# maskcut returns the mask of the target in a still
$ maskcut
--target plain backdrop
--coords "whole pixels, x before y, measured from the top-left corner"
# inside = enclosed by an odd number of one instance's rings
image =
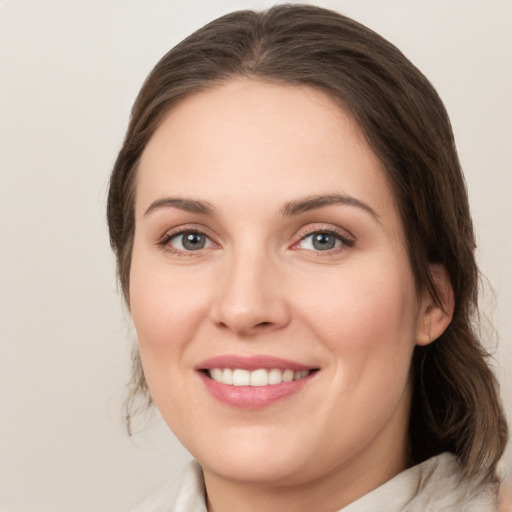
[[[109,173],[123,138],[132,102],[145,76],[160,57],[179,40],[212,19],[233,9],[270,7],[273,1],[229,0],[174,1],[168,0],[0,0],[0,509],[5,512],[122,512],[130,509],[177,472],[189,456],[157,417],[130,440],[124,430],[121,407],[129,374],[130,349],[135,337],[117,291],[105,222],[105,198]],[[511,0],[325,0],[312,3],[332,8],[363,22],[396,44],[432,81],[449,109],[466,177],[479,241],[478,256],[484,274],[495,291],[484,295],[483,313],[493,321],[498,336],[489,336],[509,417],[512,413],[512,6]]]

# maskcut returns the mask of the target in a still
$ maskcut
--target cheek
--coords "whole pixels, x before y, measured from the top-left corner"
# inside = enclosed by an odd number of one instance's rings
[[[354,267],[338,276],[331,276],[323,282],[317,279],[314,287],[302,292],[302,309],[305,321],[331,353],[338,368],[338,378],[343,380],[345,389],[367,384],[375,386],[375,382],[380,380],[382,385],[404,382],[407,378],[415,337],[418,309],[412,276],[402,270],[408,267],[406,260],[390,259],[389,263],[374,269],[369,265]]]
[[[362,266],[359,273],[355,267],[339,281],[331,279],[329,285],[333,293],[304,294],[304,310],[308,312],[304,322],[330,353],[328,375],[330,392],[324,394],[318,406],[317,413],[330,421],[330,435],[342,444],[344,437],[339,435],[340,430],[350,434],[354,447],[371,439],[395,414],[401,423],[407,422],[411,356],[414,348],[414,337],[416,321],[415,291],[412,280],[396,264],[387,266],[389,272],[372,272],[368,266]]]
[[[204,283],[205,276],[191,276],[187,272],[173,271],[166,265],[155,265],[153,260],[154,256],[138,250],[135,245],[130,276],[130,309],[137,335],[140,353],[146,377],[149,384],[160,375],[174,375],[169,370],[183,364],[183,351],[205,318],[208,300],[208,286]]]
[[[205,306],[205,293],[202,287],[194,286],[194,279],[186,279],[167,271],[150,271],[143,258],[139,259],[135,255],[132,265],[131,281],[130,286],[131,312],[138,339],[139,352],[146,381],[155,404],[173,431],[178,431],[175,424],[176,418],[188,417],[191,413],[187,394],[170,391],[184,389],[190,384],[183,378],[189,375],[191,363],[186,359],[187,348],[199,328],[204,318]]]
[[[320,280],[316,275],[310,287],[306,282],[303,290],[295,292],[303,304],[303,310],[308,312],[308,316],[311,320],[324,328],[327,333],[335,336],[337,331],[347,334],[346,343],[360,344],[358,332],[363,336],[365,332],[378,331],[384,338],[391,330],[412,333],[416,320],[416,298],[412,278],[399,271],[397,261],[386,267],[386,272],[372,272],[371,268],[363,266],[359,269],[354,267],[343,273],[327,275]]]

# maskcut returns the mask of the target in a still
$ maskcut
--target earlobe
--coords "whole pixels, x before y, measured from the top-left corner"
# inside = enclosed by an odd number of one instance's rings
[[[429,295],[425,296],[421,304],[421,308],[416,337],[416,344],[422,346],[427,345],[441,336],[452,320],[454,308],[454,295],[452,286],[447,272],[444,266],[439,264],[431,264],[430,269],[431,275],[441,304],[438,304],[435,298]]]

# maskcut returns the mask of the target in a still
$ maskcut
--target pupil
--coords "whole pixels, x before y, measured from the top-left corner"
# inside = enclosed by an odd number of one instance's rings
[[[316,250],[327,250],[331,249],[335,247],[335,243],[336,241],[334,236],[329,234],[323,233],[318,233],[313,238],[313,245]]]
[[[188,233],[183,236],[183,245],[186,249],[191,250],[195,250],[202,249],[205,244],[205,238],[203,234],[197,233]]]

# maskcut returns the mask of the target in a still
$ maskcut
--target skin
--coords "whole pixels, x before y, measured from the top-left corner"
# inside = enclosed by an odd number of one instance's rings
[[[172,110],[147,144],[140,163],[136,199],[136,226],[130,280],[130,303],[145,374],[152,396],[166,422],[203,467],[210,511],[335,511],[382,484],[407,467],[407,427],[410,404],[410,363],[414,346],[436,339],[451,320],[427,297],[418,297],[404,246],[402,228],[382,165],[368,146],[353,119],[324,94],[307,87],[290,87],[249,80],[235,80],[191,96]],[[264,408],[248,409],[229,406],[211,397],[195,367],[203,360],[223,354],[276,356],[319,369],[300,391]],[[290,206],[305,198],[337,194],[350,198],[349,204],[335,203],[290,213]],[[208,237],[204,249],[186,251],[178,232],[189,229],[203,232]],[[347,243],[338,240],[332,249],[315,251],[310,234],[327,231],[336,231]],[[214,212],[185,211],[182,203],[163,205],[154,203],[169,197],[205,202]]]

